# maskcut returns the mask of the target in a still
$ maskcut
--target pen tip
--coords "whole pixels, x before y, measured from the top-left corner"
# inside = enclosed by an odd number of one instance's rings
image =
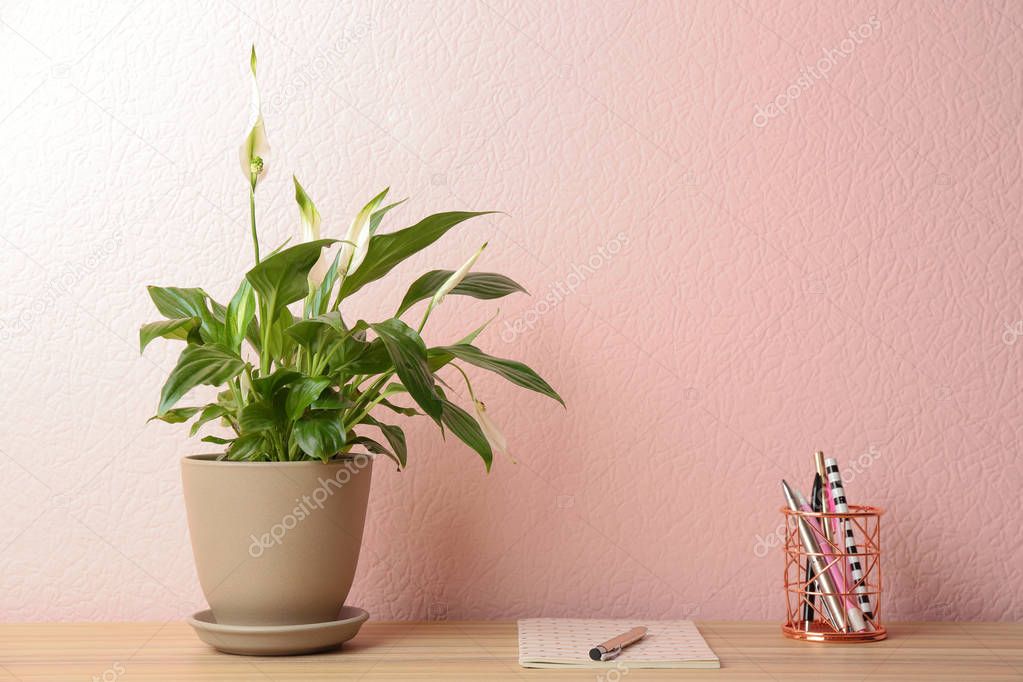
[[[798,503],[795,494],[787,482],[783,478],[782,484],[784,495],[787,503],[790,509],[797,510],[798,508]]]

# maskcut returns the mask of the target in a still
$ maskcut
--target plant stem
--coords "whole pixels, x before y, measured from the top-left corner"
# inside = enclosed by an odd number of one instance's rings
[[[387,397],[395,393],[402,392],[399,390],[394,390],[392,391],[384,390],[373,400],[362,409],[354,420],[349,423],[347,420],[345,423],[347,429],[360,423],[369,413],[373,407],[374,407]]]
[[[241,411],[243,406],[242,403],[240,388],[237,384],[237,380],[231,379],[228,384],[232,395],[235,401],[237,411],[232,420],[232,423],[237,423],[237,420],[240,419]],[[240,435],[240,431],[236,428],[236,432]]]
[[[382,375],[365,391],[345,417],[344,422],[347,427],[356,425],[359,421],[353,421],[348,418],[358,410],[362,410],[363,413],[359,419],[368,414],[368,408],[376,404],[373,397],[374,393],[379,393],[384,384],[394,375],[392,371]],[[363,401],[368,397],[371,405],[364,406]]]
[[[450,366],[456,369],[462,376],[465,382],[471,398],[475,404],[476,398],[474,393],[469,379],[467,375],[462,368],[458,365],[452,362]]]
[[[308,373],[312,376],[317,376],[323,373],[331,356],[330,352],[322,354],[318,353],[313,355],[311,366],[311,371]]]
[[[270,322],[267,308],[264,301],[260,301],[260,330],[262,338],[260,353],[260,364],[261,376],[265,377],[270,374],[270,368],[271,360],[269,352],[270,330]]]
[[[250,219],[251,233],[253,244],[255,260],[256,265],[260,263],[260,255],[255,213],[254,189],[254,185],[250,187]]]
[[[258,294],[255,293],[259,312],[259,327],[261,332],[262,342],[260,352],[260,370],[262,376],[268,376],[270,369],[270,359],[268,350],[269,328],[268,311]],[[255,264],[260,264],[260,255],[258,235],[256,224],[255,201],[255,176],[253,175],[250,184],[250,226],[254,252]]]
[[[418,328],[417,333],[421,334],[424,328],[430,314],[433,308],[432,301],[428,305],[425,311],[422,319]]]
[[[342,299],[342,292],[348,272],[348,266],[352,262],[350,257],[341,272],[340,280],[338,288],[338,292],[333,304],[328,307],[332,311],[336,311],[339,309]],[[329,301],[329,292],[328,294],[328,303]]]

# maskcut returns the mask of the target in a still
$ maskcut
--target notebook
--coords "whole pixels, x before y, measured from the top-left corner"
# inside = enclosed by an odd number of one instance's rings
[[[660,621],[574,619],[524,619],[518,621],[519,662],[522,667],[534,668],[720,668],[720,661],[707,644],[691,620]],[[592,661],[587,653],[595,646],[638,625],[648,627],[648,633],[642,640],[625,648],[617,658],[604,662]]]

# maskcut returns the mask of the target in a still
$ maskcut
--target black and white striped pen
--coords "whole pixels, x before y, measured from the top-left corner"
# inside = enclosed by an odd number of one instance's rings
[[[874,616],[867,589],[863,582],[864,575],[855,541],[854,531],[850,523],[846,521],[840,525],[839,530],[844,533],[844,541],[855,591],[860,608],[869,620],[873,620]],[[832,458],[826,458],[825,465],[828,481],[827,486],[834,504],[836,512],[845,514],[849,512],[847,501],[837,461]]]

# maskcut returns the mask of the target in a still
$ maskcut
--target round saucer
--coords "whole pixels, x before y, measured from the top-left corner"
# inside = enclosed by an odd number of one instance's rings
[[[281,626],[242,626],[217,623],[210,609],[199,611],[186,620],[192,626],[201,640],[225,653],[259,656],[279,656],[314,653],[334,648],[354,637],[370,614],[361,608],[345,606],[340,609],[339,620],[309,624]]]

